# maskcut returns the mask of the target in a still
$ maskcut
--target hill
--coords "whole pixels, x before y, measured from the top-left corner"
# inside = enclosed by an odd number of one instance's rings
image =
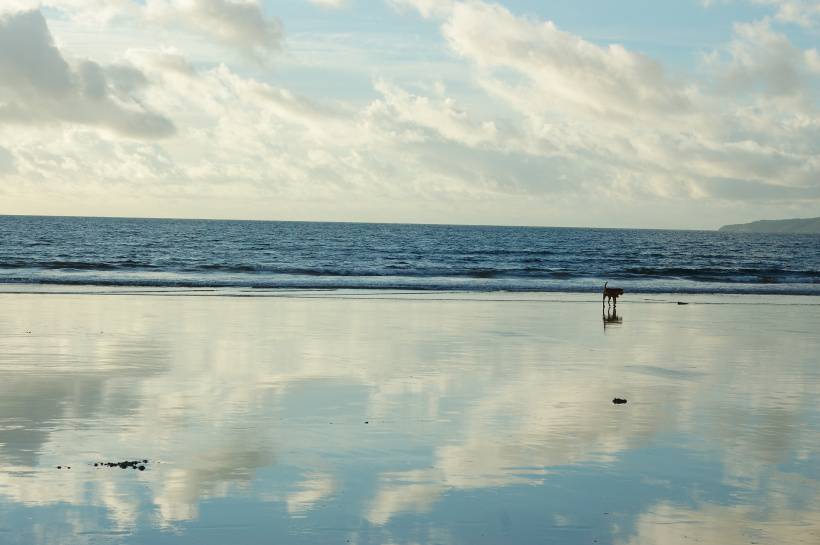
[[[809,234],[820,234],[820,217],[815,218],[775,220],[762,220],[744,224],[725,225],[718,230],[725,232],[752,233],[786,233]]]

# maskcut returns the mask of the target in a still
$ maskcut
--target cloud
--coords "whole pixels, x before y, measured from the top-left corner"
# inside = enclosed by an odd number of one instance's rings
[[[68,19],[85,23],[90,26],[117,27],[141,26],[145,28],[180,32],[200,37],[229,48],[237,50],[244,55],[258,61],[266,61],[281,48],[283,36],[282,24],[278,18],[266,15],[262,6],[258,0],[28,0],[14,0],[14,4],[3,7],[10,11],[31,10],[47,7],[62,13]]]
[[[718,63],[716,78],[725,86],[736,92],[760,91],[768,96],[788,96],[805,95],[811,92],[810,80],[815,69],[816,50],[803,51],[794,46],[785,35],[776,32],[771,28],[768,19],[753,23],[740,23],[735,25],[735,34],[727,49],[728,60]]]
[[[803,215],[815,215],[820,174],[820,119],[816,97],[820,62],[817,49],[801,49],[771,22],[738,24],[730,41],[706,55],[704,64],[687,71],[620,44],[602,44],[562,29],[556,23],[517,14],[495,2],[390,1],[397,10],[414,10],[439,24],[443,40],[424,49],[447,60],[439,63],[403,57],[390,66],[376,64],[369,51],[350,49],[357,68],[351,72],[335,57],[327,62],[328,41],[321,42],[321,62],[311,35],[303,38],[309,52],[289,51],[285,69],[274,75],[231,66],[221,49],[210,50],[204,63],[196,40],[182,39],[176,31],[206,38],[264,60],[281,45],[281,25],[255,2],[154,0],[144,5],[128,0],[48,0],[69,20],[53,28],[64,44],[58,51],[47,33],[19,32],[13,41],[43,54],[35,63],[4,50],[0,88],[4,123],[15,120],[14,130],[0,127],[0,142],[13,155],[20,178],[55,186],[71,175],[79,205],[153,199],[149,209],[177,204],[167,215],[262,217],[386,220],[618,225],[708,226],[746,219],[721,217],[730,205],[736,214],[762,214],[762,205],[787,206]],[[110,64],[72,58],[68,27],[78,18],[95,17],[95,6],[113,28],[138,20],[140,43],[123,53],[110,54]],[[21,183],[15,207],[29,208],[43,201]],[[180,138],[156,140],[171,121],[159,112],[173,112],[173,126]],[[144,36],[167,38],[170,30],[175,48],[155,47]],[[700,212],[694,225],[692,209],[710,208],[712,216]],[[141,135],[151,141],[132,142],[120,135]],[[70,201],[56,199],[54,206],[71,206]],[[356,92],[348,94],[355,71]],[[148,213],[129,208],[128,216]]]
[[[774,194],[782,186],[793,186],[795,191],[783,190],[783,198],[811,197],[818,182],[818,119],[811,89],[816,50],[801,51],[763,22],[736,26],[734,41],[711,57],[712,81],[669,75],[659,62],[618,45],[600,46],[557,28],[555,24],[517,16],[498,4],[459,1],[441,27],[453,51],[474,64],[476,82],[492,96],[518,113],[522,119],[517,125],[524,128],[524,135],[501,134],[497,137],[527,154],[561,154],[576,162],[602,165],[596,174],[598,190],[611,191],[614,198],[632,200],[650,195],[666,198],[692,198]],[[716,178],[750,182],[750,191],[712,192]]]
[[[774,10],[773,19],[782,23],[795,24],[807,28],[817,27],[820,22],[820,3],[816,0],[741,0],[737,3],[744,3],[762,6],[771,6]],[[721,3],[725,4],[738,2],[735,0],[701,0],[701,4],[707,8],[717,3]]]
[[[448,15],[452,10],[455,3],[451,0],[388,0],[388,3],[396,9],[400,11],[410,8],[414,9],[424,17],[429,18],[440,17]]]
[[[527,83],[532,84],[541,100],[530,105],[540,109],[596,116],[611,116],[623,118],[673,116],[688,112],[691,106],[686,87],[669,79],[659,63],[641,54],[632,52],[619,45],[601,47],[559,29],[551,22],[538,22],[518,17],[499,4],[471,3],[457,3],[443,30],[452,48],[459,54],[488,70],[504,69],[513,70]]]
[[[820,24],[820,3],[816,0],[754,0],[756,4],[770,5],[776,8],[775,18],[780,21],[787,23],[791,23],[806,27],[814,27]]]
[[[144,16],[148,22],[204,35],[224,45],[237,48],[243,53],[258,60],[265,60],[274,52],[280,48],[283,33],[280,21],[274,17],[267,17],[258,1],[254,0],[148,0],[145,7]]]
[[[149,85],[147,78],[136,68],[126,65],[100,65],[92,61],[82,61],[73,66],[67,62],[55,45],[42,14],[38,10],[0,15],[0,122],[28,125],[62,123],[86,125],[105,128],[125,136],[141,138],[160,138],[172,135],[176,130],[171,120],[149,108],[141,98],[143,92]]]
[[[8,150],[0,145],[0,175],[4,175],[9,174],[16,172],[16,167],[14,155]]]
[[[467,112],[458,108],[454,100],[445,96],[435,97],[413,95],[380,79],[375,84],[375,89],[382,94],[383,105],[397,121],[404,122],[413,127],[428,129],[443,138],[469,146],[474,146],[494,141],[497,136],[496,126],[492,121],[476,122],[470,119]]]
[[[347,0],[309,0],[309,2],[320,7],[337,9],[342,7],[346,4]]]

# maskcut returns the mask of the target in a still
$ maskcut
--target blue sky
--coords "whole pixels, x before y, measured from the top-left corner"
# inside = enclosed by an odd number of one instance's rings
[[[325,220],[709,228],[753,219],[820,215],[820,2],[813,0],[624,1],[332,0],[12,0],[0,10],[0,37],[8,57],[0,59],[0,213],[22,213]]]

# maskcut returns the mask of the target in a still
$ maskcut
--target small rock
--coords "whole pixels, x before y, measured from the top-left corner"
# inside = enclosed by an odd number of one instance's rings
[[[138,470],[136,469],[144,470],[149,461],[150,460],[145,459],[141,460],[131,460],[133,461],[126,460],[119,462],[104,462],[94,463],[94,467],[105,467],[114,468],[118,467],[122,469],[131,469]]]
[[[60,469],[62,469],[62,466],[57,466],[58,471]]]
[[[627,402],[627,400],[622,398],[617,398],[617,397],[612,400],[613,404],[626,404]]]
[[[681,302],[679,301],[678,300],[677,305],[687,305],[690,303],[685,302]]]

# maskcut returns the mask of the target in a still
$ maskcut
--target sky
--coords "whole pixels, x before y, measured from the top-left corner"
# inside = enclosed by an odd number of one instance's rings
[[[820,0],[589,0],[508,0],[0,0],[0,214],[22,214],[708,229],[751,220],[820,216]]]

